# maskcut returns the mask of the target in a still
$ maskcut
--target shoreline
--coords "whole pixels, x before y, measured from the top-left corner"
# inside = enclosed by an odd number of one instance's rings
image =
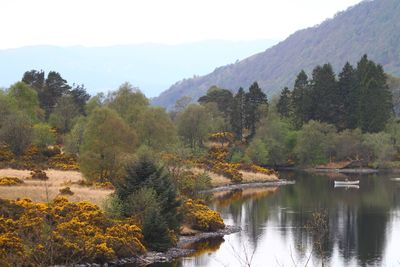
[[[219,192],[229,190],[242,189],[247,188],[268,187],[275,187],[287,185],[291,185],[296,183],[295,181],[285,180],[278,180],[276,181],[255,182],[233,184],[215,187],[213,188],[201,191],[198,193],[208,193]]]
[[[226,225],[225,228],[215,232],[200,232],[195,235],[187,236],[180,236],[177,246],[172,248],[165,252],[159,252],[149,251],[145,254],[136,257],[119,259],[109,262],[105,264],[92,264],[88,263],[75,265],[77,267],[88,267],[111,266],[123,266],[129,264],[134,264],[138,266],[146,266],[150,264],[161,263],[166,263],[171,262],[179,258],[187,256],[195,252],[195,249],[185,248],[190,245],[207,239],[221,237],[231,234],[236,233],[241,231],[241,228],[236,226]]]

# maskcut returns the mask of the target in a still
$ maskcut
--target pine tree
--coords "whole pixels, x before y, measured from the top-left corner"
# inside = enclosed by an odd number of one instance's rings
[[[277,104],[277,110],[280,115],[287,118],[292,115],[291,98],[291,93],[287,86],[281,92],[279,100]]]
[[[293,111],[293,123],[296,129],[300,129],[304,123],[311,119],[311,101],[309,89],[309,84],[308,77],[303,69],[298,75],[295,82],[293,92],[292,90],[292,95],[291,99]]]
[[[174,242],[170,235],[168,227],[163,217],[157,209],[150,211],[148,216],[145,219],[142,226],[142,231],[146,245],[151,249],[157,251],[165,251],[174,245]]]
[[[244,88],[239,88],[238,92],[237,93],[234,97],[233,101],[231,117],[231,122],[232,130],[238,140],[242,140],[243,136],[243,131],[245,124],[245,104],[246,100],[245,95],[246,95],[243,89]]]
[[[335,75],[332,68],[331,64],[325,64],[322,66],[317,66],[313,71],[313,75],[311,83],[312,105],[311,103],[312,111],[312,119],[319,121],[324,122],[331,124],[335,124],[339,121],[339,117],[338,117],[341,100],[339,94],[338,86]]]
[[[257,124],[260,120],[265,114],[261,114],[260,109],[262,105],[268,106],[268,102],[267,97],[262,91],[257,82],[255,82],[250,86],[248,94],[246,92],[245,103],[245,127],[249,130],[249,134],[248,138],[251,139],[255,134]]]
[[[340,98],[342,99],[342,103],[339,109],[340,118],[337,124],[337,128],[340,130],[345,129],[353,129],[357,127],[358,116],[359,102],[360,95],[359,92],[359,88],[357,85],[356,73],[352,65],[347,62],[339,75],[339,79],[338,84]]]
[[[360,87],[360,103],[358,119],[358,125],[362,130],[364,132],[378,132],[383,130],[386,123],[392,114],[392,96],[387,85],[386,76],[381,65],[377,65],[372,61],[368,60],[367,55],[364,55],[357,65],[357,81]]]

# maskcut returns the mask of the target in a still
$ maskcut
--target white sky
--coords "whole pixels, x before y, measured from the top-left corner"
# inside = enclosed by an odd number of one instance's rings
[[[98,46],[141,43],[147,42],[173,44],[213,39],[224,40],[245,40],[268,39],[282,40],[290,34],[299,29],[315,25],[352,5],[361,2],[361,0],[199,0],[44,0],[0,0],[0,48],[10,48],[30,45],[45,44],[68,46],[73,45]]]

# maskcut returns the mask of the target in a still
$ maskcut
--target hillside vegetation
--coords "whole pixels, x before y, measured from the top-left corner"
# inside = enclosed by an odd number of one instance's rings
[[[236,63],[218,68],[210,74],[180,81],[173,85],[166,91],[152,101],[153,104],[170,108],[183,96],[189,96],[195,101],[202,95],[204,95],[210,86],[215,85],[222,88],[229,88],[236,91],[240,87],[247,88],[256,80],[267,94],[271,95],[281,90],[282,86],[291,86],[299,70],[304,69],[308,74],[314,66],[330,62],[337,73],[348,60],[352,65],[364,54],[368,54],[372,60],[382,65],[387,73],[394,75],[400,75],[400,23],[400,0],[376,0],[374,1],[365,1],[314,27],[298,31],[282,42],[262,53],[257,54]]]

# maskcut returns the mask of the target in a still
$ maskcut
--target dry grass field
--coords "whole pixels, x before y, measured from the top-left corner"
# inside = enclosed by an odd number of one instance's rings
[[[276,181],[279,179],[276,175],[270,175],[259,173],[248,172],[244,171],[240,171],[241,174],[242,172],[243,178],[243,183],[263,182]],[[208,176],[209,175],[211,179],[211,183],[212,187],[215,187],[226,186],[234,183],[229,179],[221,175],[198,168],[193,168],[190,170],[196,173],[201,173],[206,172]]]
[[[49,178],[47,181],[31,180],[27,179],[30,175],[30,171],[26,170],[0,169],[0,177],[16,177],[21,179],[25,182],[21,185],[9,186],[0,186],[0,198],[7,199],[28,198],[37,201],[45,202],[50,201],[59,195],[59,190],[67,185],[74,194],[66,197],[72,201],[89,201],[101,206],[106,198],[113,191],[75,185],[68,185],[69,182],[76,182],[83,179],[82,174],[77,171],[69,171],[47,170],[46,173]]]

